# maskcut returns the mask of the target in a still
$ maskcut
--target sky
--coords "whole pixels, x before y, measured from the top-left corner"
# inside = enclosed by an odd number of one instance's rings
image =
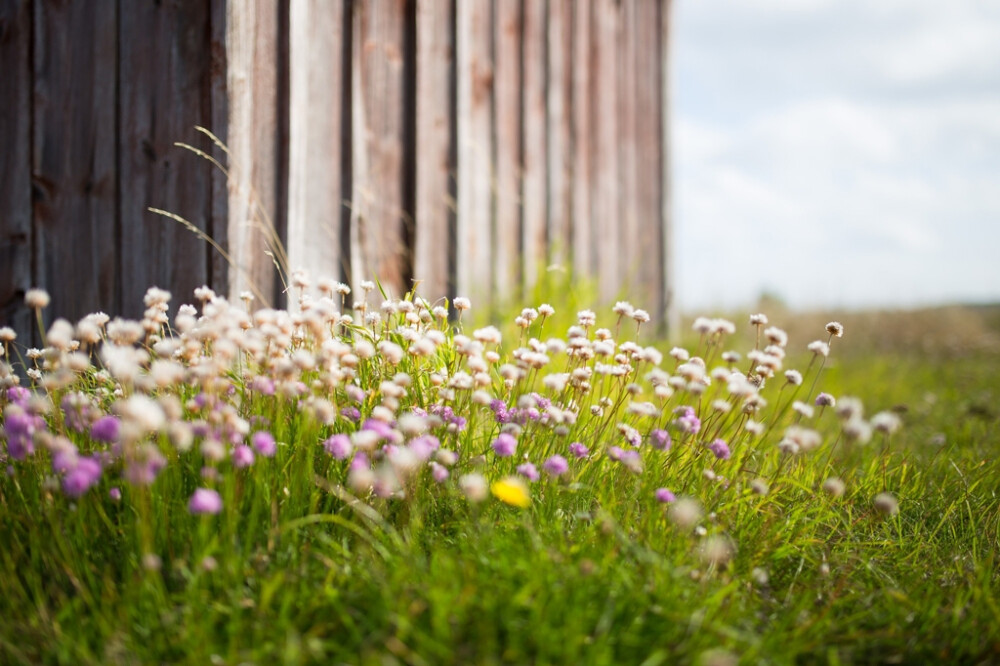
[[[1000,2],[992,0],[674,0],[672,55],[675,286],[682,311],[751,307],[764,292],[798,309],[906,307],[952,303],[1000,302]]]

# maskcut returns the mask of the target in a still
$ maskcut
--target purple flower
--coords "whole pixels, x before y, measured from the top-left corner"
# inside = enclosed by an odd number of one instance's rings
[[[496,422],[500,424],[507,424],[510,420],[509,411],[505,403],[499,399],[495,399],[491,401],[490,406],[495,415]]]
[[[620,461],[625,453],[623,449],[617,446],[610,446],[607,451],[608,457],[612,460],[616,461]]]
[[[120,488],[116,487],[112,487],[109,491],[109,498],[116,502],[120,501],[122,496]]]
[[[388,424],[380,420],[372,418],[368,418],[362,426],[362,430],[369,430],[375,432],[381,440],[389,440],[394,439],[393,432],[393,428]]]
[[[638,451],[632,449],[621,452],[620,462],[632,473],[638,474],[642,472],[642,466],[641,457]]]
[[[650,432],[649,440],[652,447],[659,450],[670,450],[672,442],[670,435],[666,430],[659,429],[655,429]]]
[[[153,483],[161,470],[165,467],[167,461],[157,447],[150,444],[136,450],[126,466],[123,475],[128,482],[134,485],[149,485]]]
[[[361,416],[360,410],[355,407],[349,406],[341,409],[340,414],[346,419],[356,423],[360,420]]]
[[[588,448],[583,444],[579,442],[574,442],[569,445],[569,450],[572,455],[577,458],[580,459],[584,458],[588,456],[590,452]]]
[[[827,393],[822,392],[815,398],[815,404],[820,407],[835,406],[836,402],[835,398],[831,395]]]
[[[701,429],[701,421],[697,416],[694,409],[689,406],[679,408],[681,414],[676,420],[676,424],[682,432],[690,434],[696,434]]]
[[[554,477],[560,476],[564,474],[568,471],[568,462],[563,456],[556,454],[551,456],[543,462],[542,469],[548,474]]]
[[[538,481],[540,476],[534,464],[530,462],[525,462],[517,467],[517,473],[534,482]]]
[[[437,437],[430,435],[423,435],[410,441],[408,446],[418,460],[424,461],[428,460],[433,453],[440,447],[440,442]]]
[[[730,458],[731,453],[727,443],[721,439],[717,439],[707,445],[707,446],[718,459],[726,460]]]
[[[63,412],[67,426],[71,429],[77,432],[82,432],[86,429],[87,421],[87,417],[90,411],[88,404],[79,402],[78,399],[79,394],[67,394],[61,401],[60,405]]]
[[[365,453],[361,451],[357,451],[354,456],[349,466],[351,471],[360,470],[366,470],[370,469],[371,464],[369,459]]]
[[[516,451],[517,441],[513,436],[508,433],[501,433],[492,444],[492,449],[498,457],[508,457],[513,455]]]
[[[655,494],[656,500],[662,503],[667,503],[675,501],[676,498],[673,492],[666,488],[661,488],[656,489]]]
[[[236,468],[245,468],[251,466],[256,458],[252,448],[244,444],[240,444],[235,447],[232,453],[232,457],[233,463]]]
[[[263,395],[270,396],[274,395],[275,391],[275,386],[273,381],[269,378],[265,376],[256,376],[251,383],[251,389]]]
[[[17,405],[22,408],[27,409],[29,400],[31,395],[29,390],[20,386],[14,386],[7,389],[7,398],[9,402]]]
[[[626,426],[622,429],[622,433],[628,443],[634,447],[639,447],[641,444],[641,436],[638,431],[631,427]]]
[[[551,405],[551,400],[548,398],[534,391],[531,395],[540,410],[547,410]]]
[[[195,515],[208,514],[218,514],[222,508],[222,500],[218,492],[210,489],[198,488],[191,497],[188,506],[190,513]]]
[[[258,431],[253,434],[251,440],[254,449],[261,455],[265,457],[273,457],[276,452],[276,443],[274,438],[268,431]]]
[[[433,461],[430,464],[432,476],[436,483],[442,483],[448,479],[450,474],[449,470],[445,466]]]
[[[120,435],[121,421],[116,417],[110,415],[101,417],[92,424],[90,432],[91,438],[97,441],[107,443],[112,443],[118,441]]]
[[[7,441],[7,450],[10,457],[16,460],[21,460],[35,452],[33,438],[36,431],[44,429],[44,421],[39,417],[27,413],[17,408],[5,410],[4,430]]]
[[[60,449],[56,451],[52,454],[52,468],[55,473],[65,473],[73,469],[77,464],[79,459],[77,449],[71,444],[67,443],[68,448]]]
[[[89,488],[96,484],[101,475],[101,465],[94,457],[84,457],[78,459],[74,468],[67,473],[63,480],[63,489],[66,494],[72,497],[79,497],[85,493]]]
[[[335,459],[343,460],[350,456],[353,447],[349,437],[345,434],[334,434],[322,443],[326,452]]]

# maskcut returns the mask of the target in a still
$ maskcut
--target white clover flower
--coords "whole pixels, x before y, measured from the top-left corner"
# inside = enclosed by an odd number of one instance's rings
[[[538,306],[538,311],[539,315],[543,317],[548,317],[554,315],[555,309],[549,303],[544,303]]]
[[[650,321],[650,316],[648,312],[642,309],[635,309],[631,316],[637,323],[645,323]]]
[[[621,317],[631,317],[634,311],[634,308],[631,303],[624,301],[617,301],[613,308],[613,312]]]
[[[685,362],[689,360],[690,356],[689,352],[685,349],[678,347],[673,347],[669,353],[669,355],[679,362]]]
[[[764,334],[772,343],[784,348],[787,344],[788,338],[786,331],[776,327],[770,327],[764,330]]]
[[[842,337],[844,332],[844,328],[842,324],[836,321],[831,322],[827,323],[825,328],[828,333],[835,337]]]
[[[785,377],[788,383],[797,386],[801,385],[803,381],[803,376],[799,371],[792,369],[785,371]]]
[[[456,310],[461,311],[467,310],[471,308],[471,304],[470,300],[466,297],[456,297],[453,302],[453,305]]]
[[[577,315],[579,325],[585,328],[588,328],[596,324],[596,314],[591,310],[581,310]]]
[[[829,355],[830,349],[829,345],[825,342],[820,340],[817,340],[810,343],[807,347],[807,349],[816,355],[826,357]]]

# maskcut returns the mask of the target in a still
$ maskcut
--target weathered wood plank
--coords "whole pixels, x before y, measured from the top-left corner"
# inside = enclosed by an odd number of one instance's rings
[[[572,187],[573,151],[573,6],[570,0],[549,0],[547,33],[548,37],[547,136],[547,184],[548,262],[563,265],[569,262],[572,249],[571,225],[573,210],[573,191]]]
[[[660,11],[661,103],[661,154],[662,166],[661,201],[663,208],[662,220],[663,266],[664,320],[666,324],[667,333],[676,340],[680,333],[680,314],[676,303],[674,290],[675,278],[673,228],[673,199],[671,165],[671,156],[672,145],[670,137],[672,100],[671,93],[670,63],[671,41],[671,18],[672,4],[671,0],[667,0],[658,7]]]
[[[494,294],[517,298],[520,287],[521,210],[521,172],[522,168],[521,139],[522,89],[521,64],[522,13],[520,0],[496,0],[494,7],[495,72],[494,107],[496,142],[496,216],[493,228],[493,277],[492,290]]]
[[[97,309],[115,310],[116,211],[115,82],[117,47],[115,6],[96,1],[68,3],[34,2],[34,98],[32,179],[34,191],[34,283],[51,291],[52,300],[49,312],[73,320]]]
[[[545,269],[547,237],[547,157],[546,128],[547,119],[546,60],[546,28],[547,2],[543,0],[528,0],[524,6],[523,52],[523,146],[522,269],[523,282],[526,290],[534,285],[541,271]]]
[[[621,21],[616,0],[594,0],[593,33],[591,103],[595,120],[590,178],[596,259],[596,274],[598,279],[600,298],[607,303],[616,297],[622,285],[621,236],[622,231],[618,217],[619,183],[618,177],[619,159],[617,146],[618,126],[616,91],[616,79],[618,71],[618,59],[617,44]]]
[[[227,13],[230,0],[210,0],[209,66],[210,122],[207,128],[215,134],[224,145],[228,145],[229,105],[227,40]],[[212,238],[224,248],[229,246],[229,178],[217,168],[211,171],[211,214],[206,227]],[[211,252],[209,256],[208,281],[213,288],[224,290],[229,283],[230,267],[225,258],[218,252]],[[214,144],[206,137],[198,136],[196,145],[215,157],[221,164],[226,165],[229,161],[223,150]],[[193,293],[179,293],[174,296],[181,303],[190,303],[195,301]]]
[[[190,301],[193,289],[208,281],[211,246],[183,226],[146,211],[150,205],[180,214],[204,233],[211,232],[212,198],[212,165],[173,145],[177,141],[191,140],[194,125],[206,126],[211,120],[212,82],[209,69],[212,62],[209,41],[211,5],[203,3],[168,3],[124,2],[120,4],[119,31],[120,38],[119,161],[121,172],[120,226],[121,311],[132,316],[142,313],[142,297],[149,285],[169,285],[176,296],[175,302]]]
[[[279,122],[278,76],[280,63],[277,0],[259,0],[253,3],[230,2],[228,7],[227,46],[229,105],[228,142],[231,155],[229,201],[228,250],[235,267],[229,272],[228,293],[234,300],[245,290],[253,292],[263,305],[270,305],[274,296],[275,270],[267,251],[281,258],[282,251],[276,223],[280,214],[277,204],[285,181],[278,158]]]
[[[617,106],[617,155],[619,160],[617,209],[619,252],[623,255],[619,270],[620,286],[639,307],[647,308],[652,307],[648,285],[640,280],[640,270],[658,260],[658,248],[650,251],[651,245],[638,233],[640,228],[637,180],[638,176],[637,117],[638,84],[636,43],[637,31],[636,22],[636,4],[643,0],[622,0],[619,6],[619,24],[617,48],[618,66],[615,79]]]
[[[457,53],[458,209],[456,224],[457,247],[456,270],[456,294],[476,298],[478,302],[488,306],[490,295],[490,245],[494,205],[492,191],[493,136],[491,118],[494,81],[490,0],[461,0],[457,5]]]
[[[638,234],[647,250],[639,267],[638,280],[649,291],[645,305],[658,321],[662,324],[664,311],[663,271],[664,261],[662,208],[660,190],[662,185],[661,162],[662,141],[661,132],[660,28],[659,3],[648,0],[637,0],[634,18],[634,50],[636,58],[637,86],[636,108],[637,160],[636,184],[639,224]]]
[[[420,293],[431,300],[452,295],[451,277],[453,246],[450,229],[455,223],[455,166],[454,115],[455,53],[454,8],[449,0],[417,0],[416,127],[416,170],[414,279],[420,281]]]
[[[593,157],[593,134],[597,124],[592,103],[592,70],[595,64],[592,52],[592,2],[583,2],[574,4],[573,27],[573,58],[571,68],[573,83],[573,149],[572,196],[572,247],[573,275],[590,277],[596,264],[594,257],[595,247],[591,206],[592,188],[591,176]]]
[[[376,278],[397,297],[408,291],[407,277],[408,251],[404,243],[406,218],[403,187],[404,133],[403,107],[404,103],[403,52],[405,0],[364,0],[355,4],[353,65],[358,84],[353,131],[353,150],[357,158],[354,163],[352,205],[352,239],[357,245],[352,251],[352,270],[355,287],[362,280]]]
[[[31,343],[31,312],[23,305],[24,292],[32,286],[31,263],[32,250],[31,241],[32,208],[31,193],[31,124],[32,72],[30,56],[31,24],[31,3],[27,0],[0,0],[0,60],[5,72],[0,78],[0,144],[0,271],[0,325],[11,325],[18,334],[19,342],[26,345]]]
[[[345,25],[346,12],[343,0],[293,0],[290,7],[291,49],[289,186],[288,229],[288,257],[291,270],[304,269],[314,277],[327,276],[340,281],[348,281],[347,262],[342,260],[349,248],[343,246],[342,237],[349,221],[350,211],[346,204],[349,193],[344,190],[345,179],[350,177],[350,146],[344,143],[345,128],[350,126],[347,105],[350,82],[344,75],[351,56],[345,47],[350,36],[349,26]]]

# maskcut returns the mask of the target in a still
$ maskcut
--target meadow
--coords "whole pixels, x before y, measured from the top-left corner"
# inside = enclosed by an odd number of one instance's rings
[[[27,349],[2,328],[0,482],[0,659],[1,663],[382,664],[508,663],[585,664],[1000,663],[999,499],[1000,321],[996,309],[951,308],[917,313],[802,315],[781,310],[688,321],[681,341],[665,344],[639,306],[624,301],[594,311],[570,288],[549,289],[511,312],[479,313],[468,299],[389,298],[372,282],[356,289],[299,274],[292,281],[293,312],[252,308],[252,296],[232,303],[203,287],[171,313],[171,294],[151,288],[141,322],[95,314],[74,323],[50,317],[43,349]],[[43,318],[48,296],[33,289],[27,301]]]

